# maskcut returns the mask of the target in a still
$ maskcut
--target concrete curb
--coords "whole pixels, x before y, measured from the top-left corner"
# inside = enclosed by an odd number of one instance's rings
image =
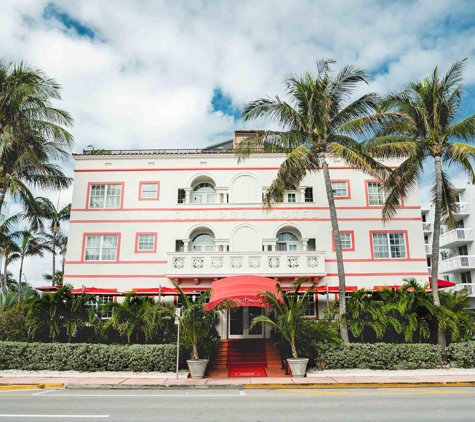
[[[131,385],[117,384],[78,384],[70,383],[65,386],[66,389],[77,390],[201,390],[224,389],[265,389],[269,390],[278,389],[366,389],[393,388],[402,388],[457,387],[475,387],[475,382],[402,382],[380,383],[371,382],[365,383],[316,383],[294,384],[285,383],[261,384],[175,384],[170,385],[164,384],[151,385],[149,384],[135,384]]]
[[[220,389],[241,389],[245,388],[245,384],[215,384],[211,385],[201,384],[195,385],[191,384],[179,385],[181,384],[165,385],[159,384],[155,385],[145,384],[140,385],[140,384],[127,385],[119,384],[72,384],[66,384],[65,388],[73,390],[83,390],[81,389],[90,390],[197,390]]]

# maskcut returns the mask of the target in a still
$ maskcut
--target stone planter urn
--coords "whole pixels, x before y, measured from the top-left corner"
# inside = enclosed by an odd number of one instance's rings
[[[209,359],[199,359],[197,360],[187,360],[188,367],[192,378],[195,379],[202,379],[204,376]]]
[[[307,365],[309,360],[308,358],[288,358],[287,361],[290,367],[292,373],[292,377],[300,378],[305,376],[306,372]]]

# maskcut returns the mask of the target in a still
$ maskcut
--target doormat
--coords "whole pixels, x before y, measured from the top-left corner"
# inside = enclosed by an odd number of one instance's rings
[[[265,369],[260,367],[233,367],[229,369],[229,377],[267,377],[267,375]]]

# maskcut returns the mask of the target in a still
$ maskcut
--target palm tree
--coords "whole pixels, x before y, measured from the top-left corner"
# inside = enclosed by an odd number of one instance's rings
[[[289,102],[277,99],[262,98],[251,102],[246,105],[243,112],[244,121],[265,117],[271,119],[281,127],[282,131],[258,131],[238,145],[236,152],[240,160],[257,151],[287,152],[287,157],[281,165],[276,177],[266,193],[264,202],[270,207],[276,202],[281,202],[285,191],[293,186],[297,187],[308,172],[314,173],[321,169],[323,173],[333,232],[337,262],[339,283],[340,329],[342,338],[345,343],[349,342],[347,325],[344,318],[346,311],[346,284],[339,226],[327,159],[329,155],[341,158],[350,165],[366,172],[377,178],[384,177],[386,169],[363,152],[362,147],[357,138],[373,133],[380,123],[392,116],[375,112],[379,98],[375,93],[368,93],[350,103],[350,98],[357,85],[366,82],[368,77],[367,73],[352,65],[345,65],[336,76],[332,76],[330,65],[335,62],[329,60],[318,61],[318,74],[314,76],[308,72],[301,76],[290,76],[285,79],[286,92],[289,98]]]
[[[30,191],[30,187],[53,189],[61,189],[70,186],[72,179],[65,176],[60,166],[50,162],[67,158],[74,139],[64,127],[71,126],[73,120],[68,113],[52,106],[51,101],[60,99],[60,86],[38,69],[30,67],[21,62],[16,64],[6,63],[0,60],[0,209],[3,204],[6,192],[10,192],[12,198],[21,201],[33,214],[34,198]]]
[[[42,197],[39,197],[35,199],[36,205],[36,212],[38,213],[30,217],[34,219],[34,227],[43,230],[46,222],[50,233],[48,233],[51,240],[50,243],[50,251],[51,249],[53,259],[52,264],[52,274],[56,274],[56,256],[58,245],[57,241],[61,236],[60,227],[62,222],[70,220],[71,204],[69,204],[60,209],[56,208],[50,199]]]
[[[62,286],[63,284],[63,272],[61,271],[56,271],[54,276],[54,280],[52,274],[46,273],[43,274],[43,280],[44,280],[49,283],[53,286]]]
[[[44,243],[44,238],[40,236],[35,234],[35,231],[31,228],[27,228],[19,232],[18,238],[20,259],[19,279],[19,290],[18,292],[19,296],[19,300],[21,300],[22,294],[21,288],[23,283],[21,283],[23,271],[23,266],[25,258],[29,257],[38,256],[43,257],[46,247]]]
[[[389,220],[395,215],[400,204],[401,198],[405,198],[417,185],[423,174],[425,164],[430,160],[434,164],[435,182],[431,192],[434,206],[434,224],[432,250],[432,267],[431,272],[433,301],[437,308],[441,304],[438,291],[438,281],[441,219],[445,219],[449,225],[454,226],[456,192],[446,171],[451,166],[456,166],[467,174],[471,182],[475,184],[475,174],[470,161],[475,155],[475,146],[466,143],[475,141],[475,114],[469,116],[460,121],[456,121],[461,109],[463,71],[465,59],[453,64],[447,73],[440,78],[437,66],[430,76],[416,82],[409,83],[406,90],[388,95],[382,103],[382,110],[401,113],[402,119],[388,121],[379,136],[369,141],[368,146],[373,154],[378,157],[399,157],[405,159],[387,179],[385,186],[388,192],[383,211],[383,220]],[[438,342],[443,352],[445,351],[445,334],[439,330]]]
[[[259,294],[270,307],[273,313],[272,318],[262,315],[254,318],[250,328],[252,328],[259,323],[266,323],[276,329],[289,344],[291,348],[292,357],[298,360],[297,344],[305,329],[305,312],[308,306],[308,295],[315,293],[315,283],[309,287],[301,294],[299,294],[301,286],[308,281],[306,278],[300,278],[293,284],[288,292],[283,290],[278,282],[276,285],[276,292],[266,291]]]

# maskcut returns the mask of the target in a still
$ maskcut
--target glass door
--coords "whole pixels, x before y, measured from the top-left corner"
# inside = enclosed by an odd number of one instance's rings
[[[262,323],[257,325],[251,329],[250,328],[253,318],[254,318],[263,314],[263,308],[257,307],[239,307],[230,309],[228,315],[228,338],[240,338],[244,339],[249,338],[264,338],[264,328]]]

